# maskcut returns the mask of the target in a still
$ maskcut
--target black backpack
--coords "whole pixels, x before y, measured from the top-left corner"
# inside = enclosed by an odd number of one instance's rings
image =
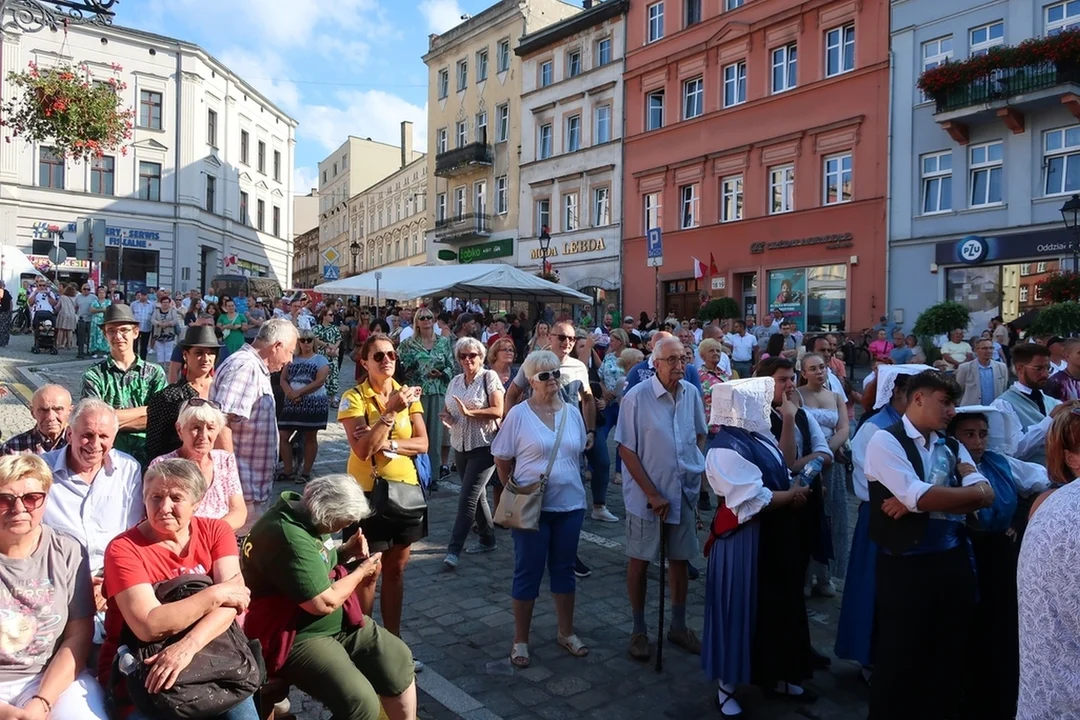
[[[260,643],[256,640],[250,642],[235,620],[226,631],[213,639],[195,655],[190,664],[183,670],[172,688],[152,694],[147,691],[145,682],[151,668],[144,663],[146,659],[159,653],[185,636],[190,628],[164,640],[143,643],[126,625],[121,636],[121,645],[126,645],[138,663],[130,675],[123,675],[119,668],[119,655],[113,662],[110,685],[114,691],[121,679],[126,680],[126,689],[132,703],[143,715],[156,718],[178,719],[214,717],[225,712],[253,695],[265,681],[266,673]],[[155,584],[155,594],[162,604],[179,601],[211,586],[214,582],[207,575],[186,575]]]

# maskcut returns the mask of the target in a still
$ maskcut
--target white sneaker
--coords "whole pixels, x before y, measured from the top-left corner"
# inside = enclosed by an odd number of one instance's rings
[[[602,507],[592,509],[591,518],[596,521],[611,523],[615,523],[619,522],[619,518],[610,512],[605,506],[600,506]]]

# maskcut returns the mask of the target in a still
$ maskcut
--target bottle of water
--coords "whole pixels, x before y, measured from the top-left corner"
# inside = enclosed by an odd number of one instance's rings
[[[953,478],[954,460],[952,452],[942,439],[933,447],[933,455],[930,476],[928,480],[929,484],[940,487],[946,487],[950,486]]]
[[[125,675],[130,675],[138,668],[138,661],[126,645],[122,645],[117,649],[118,659],[118,666],[120,671]]]
[[[818,456],[806,464],[795,480],[795,486],[805,486],[810,484],[813,480],[822,470],[824,463],[824,459]]]

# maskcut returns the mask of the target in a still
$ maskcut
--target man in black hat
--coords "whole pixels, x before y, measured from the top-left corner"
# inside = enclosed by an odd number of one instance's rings
[[[128,305],[115,302],[104,311],[103,331],[110,347],[110,356],[87,369],[83,376],[81,398],[98,398],[115,408],[120,427],[113,447],[134,457],[145,467],[149,459],[146,453],[146,404],[151,396],[167,385],[165,373],[160,366],[145,361],[138,357],[136,350],[139,331],[138,323]]]
[[[221,346],[212,325],[198,324],[189,328],[177,348],[181,355],[182,368],[177,379],[149,399],[146,410],[147,456],[151,460],[176,450],[181,446],[181,440],[175,426],[181,407],[185,402],[197,398],[208,399],[214,371],[220,352]]]

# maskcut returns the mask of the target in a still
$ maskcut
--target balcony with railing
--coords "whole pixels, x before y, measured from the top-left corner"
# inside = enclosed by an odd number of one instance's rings
[[[435,220],[435,242],[462,241],[488,238],[491,234],[491,215],[484,213],[467,213]]]
[[[493,147],[485,142],[475,142],[464,146],[441,152],[436,155],[436,162],[435,175],[441,177],[452,177],[469,173],[480,167],[490,167],[494,160]]]

